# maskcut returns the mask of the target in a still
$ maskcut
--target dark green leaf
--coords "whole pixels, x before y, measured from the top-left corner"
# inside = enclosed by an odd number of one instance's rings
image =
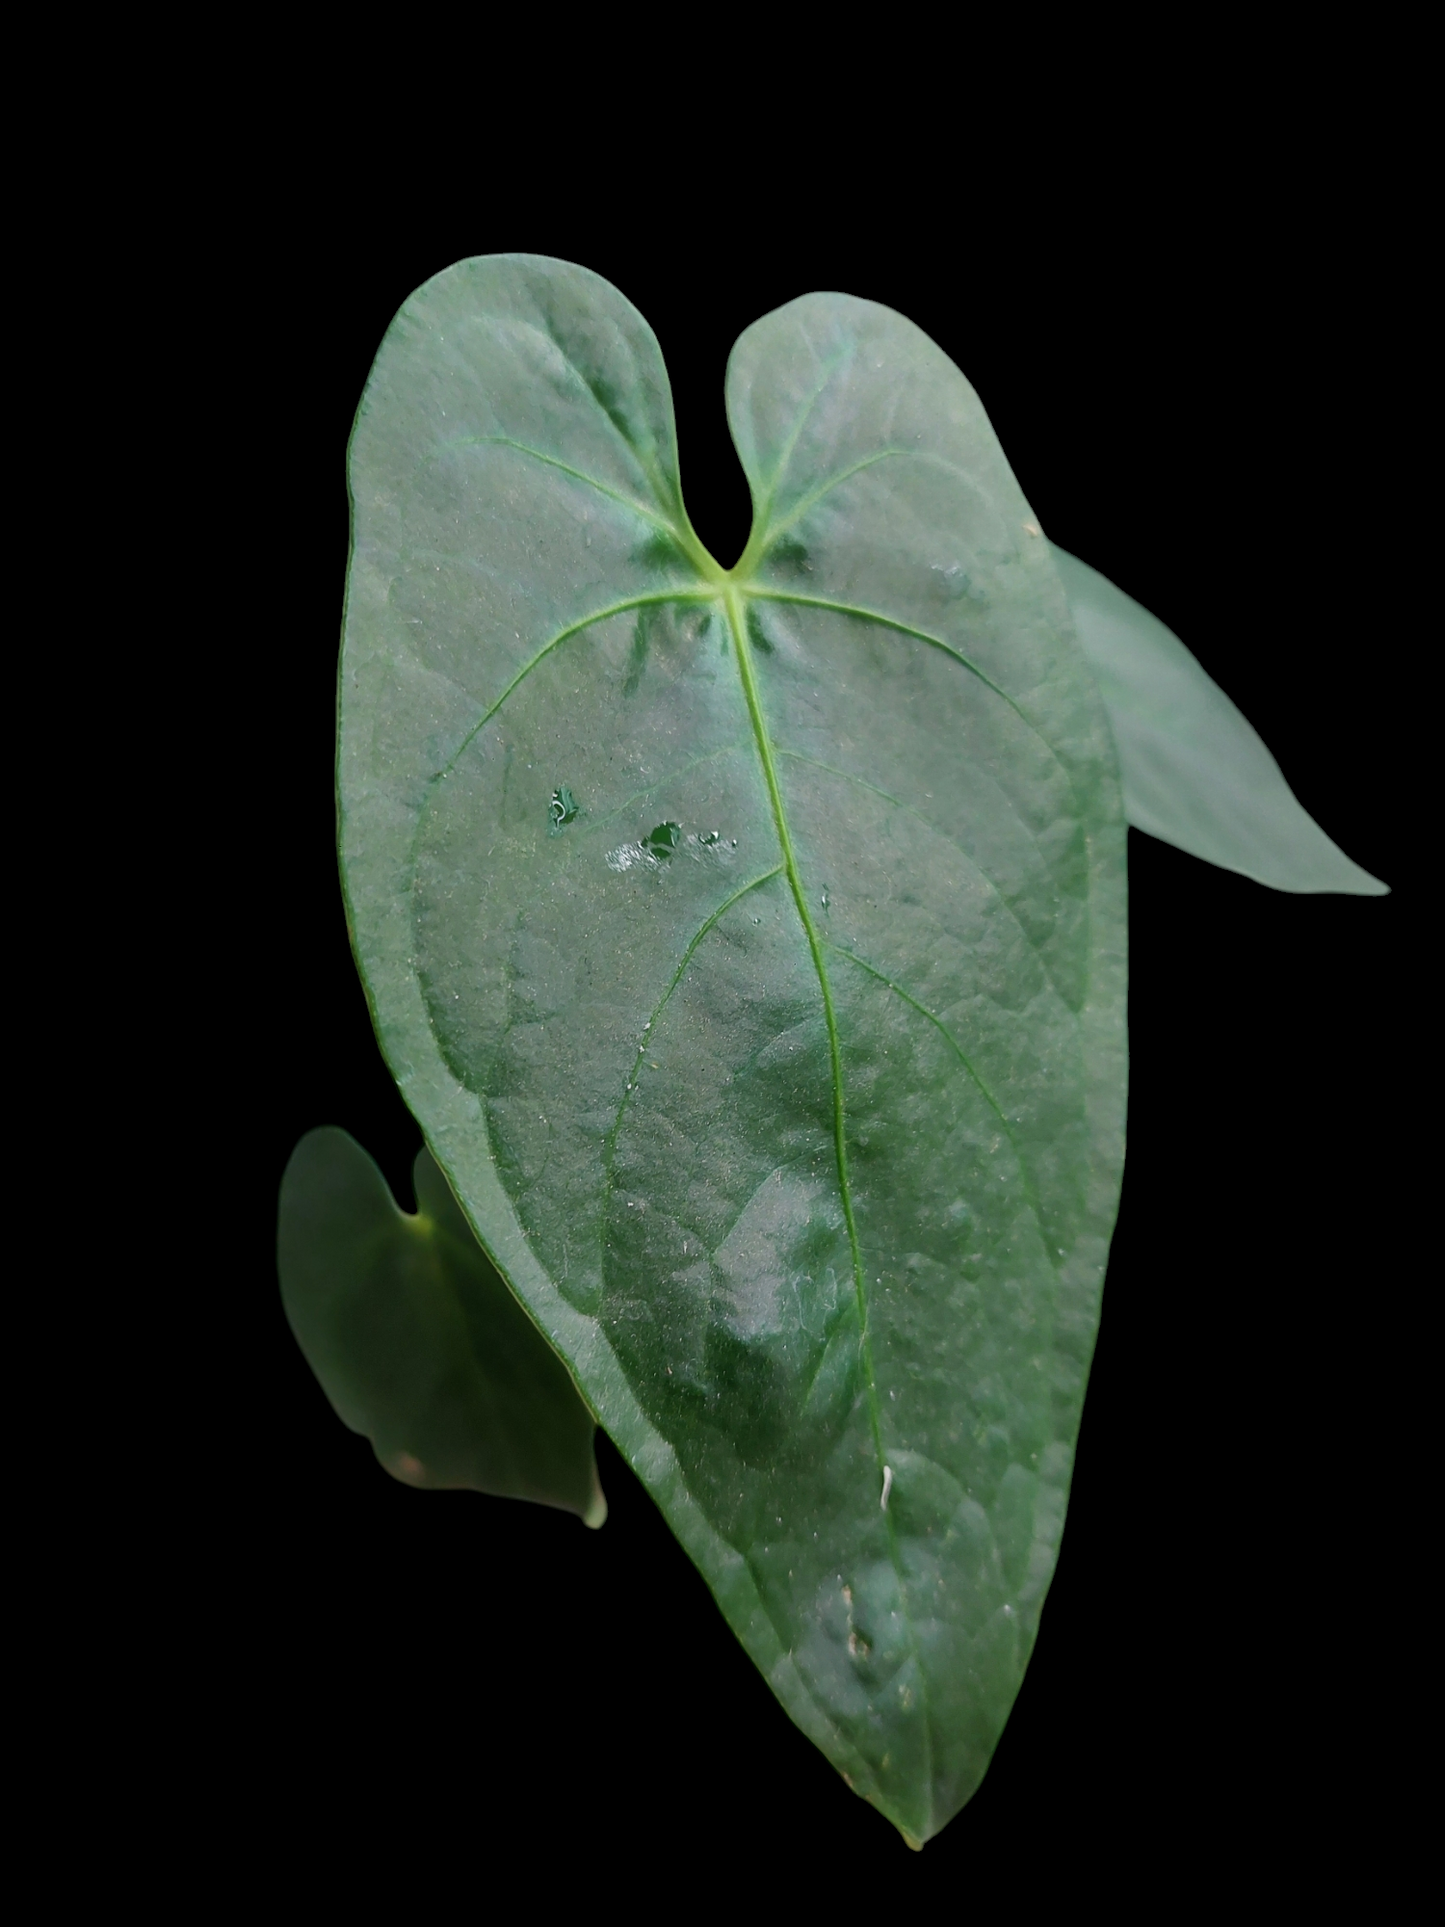
[[[1181,642],[1163,623],[1090,566],[1054,546],[1053,558],[1066,590],[1080,642],[1099,680],[1118,749],[1128,822],[1178,848],[1279,890],[1384,895],[1389,889],[1346,857],[1300,805],[1262,739]]]
[[[576,1512],[595,1527],[607,1516],[592,1449],[593,1422],[563,1366],[480,1250],[444,1178],[424,1149],[415,1162],[418,1215],[400,1211],[375,1163],[344,1131],[329,1127],[311,1131],[296,1147],[282,1182],[277,1251],[283,1299],[293,1332],[340,1418],[370,1440],[385,1470],[414,1487],[457,1488],[528,1499]]]
[[[616,291],[587,271],[537,257],[487,257],[450,268],[408,301],[381,346],[352,440],[354,543],[342,674],[339,767],[343,874],[356,945],[386,1057],[475,1229],[659,1504],[784,1706],[845,1775],[917,1844],[939,1829],[978,1786],[1023,1674],[1057,1552],[1121,1169],[1124,1107],[1124,820],[1107,721],[1043,541],[973,391],[938,347],[889,309],[841,296],[809,295],[746,331],[728,368],[728,412],[756,505],[748,551],[730,573],[703,551],[683,511],[668,382],[652,331]],[[551,834],[547,802],[564,781],[584,806],[565,834]]]

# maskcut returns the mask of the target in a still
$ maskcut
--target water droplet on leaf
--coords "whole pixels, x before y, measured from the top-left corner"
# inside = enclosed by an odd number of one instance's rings
[[[681,843],[681,827],[675,822],[665,822],[656,826],[643,841],[643,846],[655,856],[669,858]]]

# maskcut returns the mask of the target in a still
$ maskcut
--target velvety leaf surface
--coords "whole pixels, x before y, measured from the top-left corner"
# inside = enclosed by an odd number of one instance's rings
[[[1132,825],[1207,861],[1285,892],[1381,895],[1389,890],[1344,854],[1299,804],[1262,739],[1174,633],[1095,569],[1054,546],[1053,559],[1067,593],[1079,640],[1095,670],[1110,718],[1120,762],[1127,818]]]
[[[1124,1104],[1124,821],[1108,724],[1044,543],[971,387],[931,340],[891,310],[840,295],[805,296],[748,329],[729,362],[727,408],[756,505],[749,550],[727,573],[699,545],[682,508],[670,393],[657,341],[623,296],[586,270],[536,257],[486,257],[448,269],[406,303],[380,349],[352,439],[354,543],[340,692],[340,846],[354,938],[386,1057],[477,1232],[655,1498],[784,1706],[843,1773],[917,1844],[939,1829],[977,1787],[1019,1685],[1057,1553],[1120,1176]]]
[[[351,1429],[371,1439],[380,1463],[400,1481],[423,1488],[464,1488],[544,1503],[576,1512],[595,1527],[607,1516],[592,1449],[593,1422],[563,1366],[481,1251],[442,1174],[424,1148],[415,1162],[418,1214],[401,1212],[373,1159],[342,1130],[327,1127],[309,1132],[296,1147],[282,1180],[277,1252],[283,1301],[295,1337],[337,1413]]]

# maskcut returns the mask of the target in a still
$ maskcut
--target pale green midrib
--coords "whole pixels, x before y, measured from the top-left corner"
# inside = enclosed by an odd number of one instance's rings
[[[843,1207],[848,1228],[860,1318],[860,1333],[867,1367],[871,1414],[881,1473],[884,1464],[875,1384],[867,1326],[867,1304],[861,1265],[861,1255],[848,1178],[840,1041],[821,946],[803,891],[774,762],[771,743],[762,714],[745,623],[738,603],[738,592],[730,586],[725,595],[745,696],[783,858],[783,866],[810,951],[822,994],[832,1070],[835,1149]]]
[[[819,981],[829,1045],[833,1093],[834,1142],[840,1194],[849,1238],[860,1327],[860,1353],[867,1385],[870,1420],[881,1484],[886,1462],[868,1316],[868,1301],[848,1170],[841,1047],[822,946],[803,891],[756,681],[738,587],[729,582],[724,594],[745,696],[774,817],[786,875]],[[907,1601],[907,1592],[894,1522],[885,1507],[884,1520],[902,1609],[909,1631],[918,1672],[925,1753],[928,1812],[931,1827],[934,1799],[933,1749],[927,1675]]]
[[[947,1025],[902,986],[856,953],[829,938],[824,938],[826,945],[872,976],[934,1026],[957,1055],[964,1068],[995,1115],[1015,1153],[1029,1206],[1033,1214],[1045,1252],[1053,1269],[1057,1271],[1058,1265],[1050,1247],[1037,1187],[1009,1119]]]
[[[823,1012],[828,1033],[828,1059],[832,1068],[832,1132],[838,1165],[838,1178],[854,1263],[854,1278],[867,1369],[875,1442],[879,1447],[879,1467],[882,1471],[882,1440],[867,1325],[867,1308],[850,1185],[842,1089],[842,1051],[821,944],[803,890],[773,754],[755,678],[746,622],[738,605],[738,593],[730,587],[724,596],[753,733],[769,796],[784,869],[823,996]]]
[[[781,873],[784,865],[780,864],[752,879],[732,893],[704,922],[687,945],[670,982],[648,1019],[612,1125],[605,1140],[604,1171],[604,1198],[611,1195],[616,1138],[637,1083],[638,1072],[651,1042],[651,1034],[661,1014],[680,983],[698,946],[727,911],[746,895]],[[603,1246],[603,1269],[605,1277],[606,1225],[605,1216],[600,1229]]]

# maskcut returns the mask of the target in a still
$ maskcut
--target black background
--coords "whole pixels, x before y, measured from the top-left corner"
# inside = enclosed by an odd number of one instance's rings
[[[832,223],[755,217],[714,229],[605,195],[521,193],[506,168],[439,186],[413,156],[401,185],[344,192],[318,173],[234,196],[216,281],[214,342],[198,358],[192,423],[221,437],[224,480],[206,507],[210,618],[170,657],[173,699],[215,715],[216,762],[197,794],[208,865],[191,883],[207,1045],[175,1056],[166,1093],[178,1161],[203,1168],[201,1259],[182,1279],[203,1360],[180,1359],[203,1476],[168,1523],[180,1580],[169,1602],[186,1747],[247,1826],[353,1870],[410,1855],[419,1885],[469,1866],[543,1875],[576,1862],[645,1889],[680,1863],[750,1886],[751,1865],[956,1898],[1080,1877],[1181,1893],[1246,1862],[1329,1858],[1393,1769],[1376,1736],[1395,1691],[1398,1600],[1378,1549],[1402,1475],[1392,1374],[1417,1281],[1401,1259],[1399,1070],[1411,984],[1400,927],[1412,894],[1399,834],[1400,688],[1415,681],[1401,506],[1369,481],[1403,378],[1338,268],[1383,272],[1369,212],[1321,176],[1281,224],[1278,199],[1223,182],[1158,197],[1127,171],[1077,204],[997,182],[997,219],[964,224],[936,185],[912,221],[860,166]],[[380,1060],[349,951],[334,867],[334,669],[347,550],[345,440],[372,357],[393,312],[419,282],[464,255],[518,249],[578,260],[612,280],[653,323],[674,379],[685,493],[701,538],[727,563],[746,539],[747,494],[726,434],[721,376],[737,332],[772,306],[817,287],[879,299],[922,325],[973,380],[1043,528],[1169,622],[1265,737],[1306,809],[1395,895],[1382,900],[1278,895],[1131,832],[1130,1155],[1062,1555],[1029,1674],[982,1790],[920,1858],[848,1790],[777,1706],[634,1477],[601,1439],[606,1528],[512,1502],[404,1490],[334,1418],[284,1326],[273,1267],[275,1189],[296,1138],[317,1123],[340,1123],[375,1154],[404,1202],[418,1136]]]

